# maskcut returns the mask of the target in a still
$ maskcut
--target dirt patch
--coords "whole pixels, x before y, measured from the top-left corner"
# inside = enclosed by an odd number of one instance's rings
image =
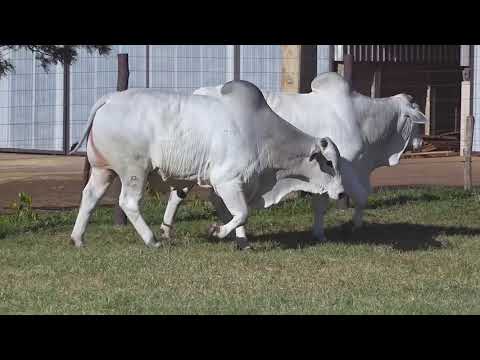
[[[7,212],[11,203],[18,198],[18,193],[25,192],[32,196],[32,203],[34,208],[47,210],[77,208],[80,202],[83,186],[82,179],[84,157],[71,157],[51,155],[0,154],[0,212]],[[433,185],[463,186],[463,157],[450,157],[448,158],[420,159],[405,159],[397,166],[377,169],[372,175],[372,183],[373,187],[384,186]],[[99,205],[112,206],[118,201],[118,189],[113,185],[101,201]],[[473,185],[480,185],[480,157],[473,157]],[[201,198],[206,198],[206,190],[197,187],[194,194]]]

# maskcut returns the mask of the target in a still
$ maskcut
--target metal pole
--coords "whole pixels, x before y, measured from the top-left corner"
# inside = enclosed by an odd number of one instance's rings
[[[234,55],[233,53],[234,59],[234,80],[240,80],[241,64],[241,46],[239,45],[234,45]]]
[[[149,88],[150,86],[150,45],[146,45],[146,88]]]
[[[63,150],[65,155],[67,155],[69,151],[70,143],[70,62],[65,62],[63,67],[64,71],[63,88]]]

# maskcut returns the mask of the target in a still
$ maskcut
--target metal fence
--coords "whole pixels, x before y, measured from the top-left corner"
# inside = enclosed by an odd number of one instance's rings
[[[78,61],[72,65],[70,71],[69,120],[69,145],[79,140],[85,128],[89,113],[94,103],[102,96],[110,92],[116,91],[117,83],[117,53],[129,53],[129,69],[130,73],[129,82],[129,88],[145,88],[147,85],[147,63],[146,59],[147,53],[146,46],[142,45],[113,45],[111,53],[107,56],[95,56],[88,54],[87,50],[82,50],[79,54]],[[80,151],[84,151],[86,146],[84,143]]]
[[[0,79],[0,148],[15,150],[34,149],[39,151],[58,152],[63,151],[63,101],[64,97],[63,80],[63,68],[59,66],[52,67],[46,73],[30,52],[22,49],[4,54],[12,63],[15,67],[15,73]]]
[[[80,138],[86,124],[90,110],[96,100],[105,94],[116,90],[117,80],[117,53],[129,53],[129,88],[155,88],[187,94],[202,86],[215,86],[236,78],[252,81],[263,90],[279,92],[282,88],[282,78],[289,74],[289,61],[297,61],[282,54],[282,45],[246,45],[238,46],[239,56],[235,58],[235,47],[231,45],[113,45],[111,53],[107,56],[90,55],[86,50],[80,50],[78,60],[66,70],[60,65],[50,68],[48,72],[44,71],[32,53],[25,50],[13,51],[8,55],[16,69],[14,73],[0,79],[0,151],[16,151],[62,153],[68,151],[69,146]],[[317,49],[317,71],[322,72],[330,70],[330,45],[319,45]],[[84,144],[80,151],[86,150]]]

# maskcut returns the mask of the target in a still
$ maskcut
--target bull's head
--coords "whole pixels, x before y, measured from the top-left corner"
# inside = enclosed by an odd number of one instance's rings
[[[423,144],[423,140],[420,125],[424,125],[426,122],[426,117],[420,110],[419,106],[411,100],[414,100],[410,95],[400,94],[394,97],[398,99],[399,111],[396,113],[398,117],[393,130],[393,136],[390,140],[389,149],[389,165],[392,166],[398,164],[401,154],[408,148],[415,150],[413,151],[420,149]]]
[[[317,140],[314,145],[310,155],[309,161],[314,165],[313,173],[311,179],[312,182],[321,187],[325,187],[330,198],[337,200],[342,198],[344,195],[344,189],[341,175],[339,170],[340,166],[340,154],[338,148],[330,138],[326,137]]]

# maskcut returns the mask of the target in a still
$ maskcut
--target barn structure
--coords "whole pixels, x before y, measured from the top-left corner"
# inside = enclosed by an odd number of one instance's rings
[[[424,129],[427,135],[460,132],[461,138],[460,153],[464,137],[465,119],[470,114],[480,119],[480,79],[480,61],[476,61],[480,54],[480,45],[113,45],[111,54],[107,56],[90,55],[82,50],[78,61],[70,66],[56,66],[45,72],[31,53],[25,50],[11,52],[8,56],[16,68],[16,72],[0,79],[0,151],[63,154],[67,153],[71,144],[79,139],[86,123],[89,111],[94,102],[105,93],[117,90],[117,53],[129,53],[130,88],[156,88],[191,94],[197,87],[217,85],[233,79],[249,80],[264,90],[300,92],[309,92],[310,82],[320,72],[335,71],[345,75],[349,72],[353,88],[363,94],[374,97],[384,97],[403,92],[411,94],[430,120]],[[475,121],[473,151],[480,151],[480,121]]]

